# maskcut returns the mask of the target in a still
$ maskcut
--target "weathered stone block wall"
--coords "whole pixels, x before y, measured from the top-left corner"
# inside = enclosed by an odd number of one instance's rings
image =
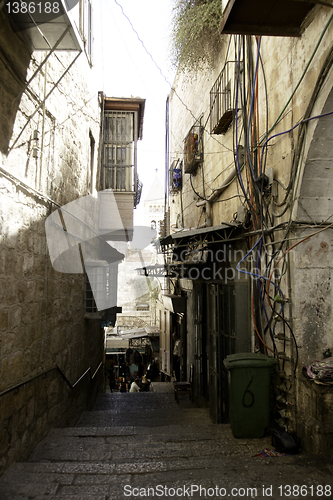
[[[104,337],[99,322],[85,318],[84,287],[84,274],[61,274],[52,268],[45,237],[45,220],[57,207],[93,192],[89,182],[91,176],[90,134],[95,138],[94,191],[98,177],[97,164],[100,120],[97,90],[88,86],[90,68],[84,52],[80,57],[35,116],[29,118],[74,58],[76,54],[54,53],[19,100],[14,104],[14,95],[22,86],[22,79],[29,79],[46,54],[37,52],[31,56],[20,35],[13,33],[4,11],[0,12],[2,27],[0,45],[8,63],[1,71],[0,105],[2,117],[1,122],[9,125],[1,131],[0,176],[0,297],[0,393],[35,377],[20,388],[0,396],[0,473],[14,461],[24,459],[36,444],[53,426],[72,422],[78,412],[88,407],[95,396],[101,381],[99,375],[91,382],[88,374],[74,390],[70,389],[57,370],[51,370],[57,365],[72,385],[90,366],[93,374],[103,359]],[[17,83],[17,66],[20,70],[20,81]],[[38,141],[33,133],[38,129]],[[46,377],[38,377],[46,371]]]
[[[145,266],[153,265],[156,260],[156,254],[149,249],[144,249],[140,251],[129,252],[124,261],[119,265],[118,284],[117,305],[122,307],[122,314],[117,314],[117,326],[129,325],[139,327],[143,326],[158,325],[158,316],[156,310],[156,300],[159,289],[159,285],[156,279],[139,275],[137,270]],[[137,304],[147,304],[150,311],[137,311]]]
[[[302,243],[292,251],[291,264],[294,269],[293,278],[293,315],[299,354],[300,366],[309,365],[318,359],[323,359],[323,353],[328,348],[332,349],[333,329],[331,318],[332,314],[332,252],[333,238],[332,231],[328,229]],[[312,234],[313,230],[308,229],[302,233],[303,237]]]
[[[333,396],[331,387],[323,385],[318,385],[302,376],[299,381],[298,396],[298,405],[300,409],[298,417],[298,434],[301,436],[302,448],[309,452],[319,454],[331,453],[333,442]]]
[[[316,437],[307,440],[307,432],[312,426],[305,421],[308,410],[303,388],[301,370],[303,365],[319,358],[328,347],[332,350],[332,319],[331,296],[332,252],[331,229],[299,245],[290,255],[290,271],[284,273],[279,284],[285,296],[290,300],[284,307],[285,317],[289,319],[298,345],[298,367],[295,392],[293,365],[287,360],[283,365],[293,384],[293,392],[288,395],[294,403],[297,397],[297,430],[314,449],[318,450],[332,432],[329,414],[330,409],[328,389],[322,406],[316,396],[316,412],[327,416],[326,422],[314,426]],[[333,39],[333,25],[331,8],[319,8],[300,38],[274,37],[262,37],[261,41],[258,91],[259,107],[259,137],[263,138],[268,130],[268,137],[288,131],[301,120],[306,112],[318,78],[331,50]],[[203,170],[200,165],[191,179],[188,173],[183,175],[182,204],[180,193],[170,197],[170,225],[174,226],[183,208],[184,228],[194,228],[206,222],[205,205],[197,206],[202,197],[207,199],[212,193],[235,168],[232,125],[224,135],[209,135],[209,92],[227,60],[235,60],[234,40],[231,41],[228,57],[227,52],[229,37],[225,36],[213,71],[195,77],[178,74],[170,98],[170,163],[177,158],[183,159],[184,140],[191,126],[201,117],[201,123],[207,126],[204,132],[204,159]],[[310,223],[332,222],[332,208],[330,163],[332,159],[330,134],[332,118],[320,119],[322,130],[318,130],[317,119],[308,124],[304,148],[303,158],[298,167],[294,193],[295,203],[285,212],[278,206],[271,221],[272,226],[292,220]],[[269,142],[266,169],[272,168],[276,178],[286,187],[289,183],[293,157],[299,129],[297,128],[278,136]],[[211,220],[213,226],[234,220],[234,215],[241,201],[237,196],[243,192],[234,180],[211,205]],[[316,98],[312,113],[313,117],[332,110],[332,92],[333,81],[331,68]],[[291,332],[286,330],[291,342],[276,341],[278,351],[285,350],[286,357],[296,359],[296,351]],[[291,232],[288,247],[317,229],[302,229]],[[284,199],[285,191],[279,183],[277,187],[277,203]],[[284,336],[283,322],[278,322],[274,333]],[[252,36],[253,50],[255,55],[257,41]],[[276,234],[276,242],[284,236],[282,232]],[[307,162],[320,161],[309,168]]]
[[[281,113],[283,118],[269,135],[275,134],[289,129],[301,119],[305,112],[318,75],[332,44],[333,38],[332,22],[324,35],[304,77],[303,72],[331,15],[330,9],[323,8],[317,14],[300,38],[270,37],[262,37],[260,53],[262,61],[259,71],[259,119],[260,137],[271,128]],[[190,184],[189,174],[184,175],[182,192],[185,227],[196,227],[206,221],[203,207],[196,207],[196,202],[201,200],[194,191],[206,198],[218,187],[234,168],[232,125],[224,135],[210,135],[209,113],[210,109],[210,92],[215,81],[222,70],[226,60],[235,61],[234,44],[232,40],[227,56],[229,37],[225,35],[220,53],[216,55],[214,70],[196,75],[186,75],[178,74],[174,83],[175,90],[170,93],[170,164],[174,159],[183,158],[184,140],[195,119],[201,119],[201,123],[206,126],[204,133],[204,188],[200,166],[192,177],[193,190]],[[274,148],[269,148],[266,169],[273,167],[275,175],[284,185],[288,184],[292,158],[298,131],[297,127],[292,133],[283,135],[272,141],[270,145],[274,144]],[[228,199],[227,203],[215,202],[212,206],[212,225],[233,221],[234,214],[241,202],[239,198],[230,199],[238,194],[235,181],[220,195],[219,200]],[[177,214],[181,213],[180,194],[172,197],[170,221],[171,226],[176,224]],[[302,80],[290,102],[283,112],[285,106],[301,79]],[[288,213],[277,221],[282,222],[288,219]],[[281,200],[284,194],[279,187],[279,195]],[[268,107],[268,124],[265,118]],[[266,85],[267,89],[268,102],[266,102]],[[266,84],[263,76],[264,69]]]
[[[7,118],[1,120],[0,131],[0,151],[4,154],[7,150],[9,141],[11,136],[16,114],[19,104],[30,60],[31,52],[22,37],[18,34],[13,32],[8,18],[3,9],[0,13],[0,22],[1,26],[0,35],[0,45],[1,49],[0,66],[0,116]]]
[[[123,313],[117,313],[117,326],[131,326],[141,328],[146,326],[150,326],[156,323],[152,323],[152,316],[151,311],[130,311]]]

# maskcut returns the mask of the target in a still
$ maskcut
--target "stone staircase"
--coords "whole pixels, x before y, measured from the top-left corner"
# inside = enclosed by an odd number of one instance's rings
[[[83,413],[76,427],[55,429],[38,446],[26,462],[14,464],[0,479],[0,500],[117,500],[128,498],[171,498],[220,498],[227,495],[236,498],[281,498],[279,485],[327,485],[332,483],[333,461],[327,456],[323,465],[322,457],[312,457],[300,455],[269,458],[253,457],[265,447],[270,447],[269,437],[258,440],[234,440],[229,425],[212,425],[207,410],[198,408],[188,400],[186,396],[181,396],[179,406],[175,401],[171,391],[143,393],[111,394],[100,394],[93,411]],[[291,496],[287,498],[317,498],[311,489],[309,495]],[[263,487],[272,487],[273,495],[264,494]],[[237,496],[232,488],[241,488]]]

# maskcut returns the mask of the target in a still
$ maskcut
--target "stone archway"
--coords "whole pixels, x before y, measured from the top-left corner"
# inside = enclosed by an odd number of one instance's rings
[[[307,155],[302,178],[298,202],[297,213],[297,220],[304,222],[320,223],[325,222],[333,222],[333,114],[318,119],[309,148]],[[331,89],[323,108],[320,114],[325,114],[333,111],[333,89]]]

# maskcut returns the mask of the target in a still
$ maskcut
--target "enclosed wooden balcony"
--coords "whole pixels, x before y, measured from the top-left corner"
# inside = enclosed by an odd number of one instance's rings
[[[140,185],[137,173],[137,143],[142,137],[145,100],[137,98],[110,98],[103,96],[101,100],[103,124],[101,170],[101,191],[100,196],[102,209],[100,215],[100,231],[104,234],[112,233],[113,237],[121,240],[125,238],[131,240],[133,233],[133,210],[138,202]],[[112,214],[119,214],[117,225],[118,237],[116,238],[115,225],[115,219]]]

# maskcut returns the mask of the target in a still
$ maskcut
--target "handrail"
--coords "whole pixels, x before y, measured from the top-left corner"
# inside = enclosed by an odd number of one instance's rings
[[[69,386],[72,391],[80,381],[85,377],[88,372],[90,373],[90,380],[94,379],[97,373],[103,364],[101,361],[97,368],[93,374],[91,374],[91,366],[77,379],[77,381],[73,384],[69,381],[64,373],[58,365],[56,365],[52,368],[48,370],[42,372],[34,376],[7,389],[1,392],[0,393],[0,397],[4,396],[4,395],[16,390],[38,378],[45,376],[53,371],[58,371],[61,376],[68,386]]]

